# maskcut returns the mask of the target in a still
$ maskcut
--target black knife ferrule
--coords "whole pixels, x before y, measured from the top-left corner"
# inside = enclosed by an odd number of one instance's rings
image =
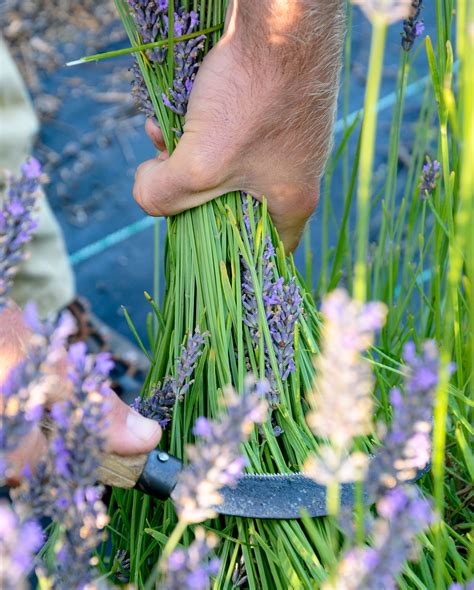
[[[157,449],[149,453],[142,473],[136,484],[135,488],[149,495],[165,500],[169,498],[177,482],[177,478],[183,466],[182,462],[178,459],[159,449]]]

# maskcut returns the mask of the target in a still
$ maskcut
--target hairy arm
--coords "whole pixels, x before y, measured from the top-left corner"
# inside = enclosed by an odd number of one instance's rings
[[[243,190],[258,198],[267,197],[271,216],[287,249],[292,250],[298,243],[306,220],[315,209],[319,194],[319,184],[329,150],[337,96],[344,27],[343,0],[234,0],[229,9],[226,31],[222,39],[206,58],[198,73],[189,104],[183,136],[171,158],[166,155],[142,165],[137,175],[134,197],[149,214],[168,215],[193,207],[231,190]],[[148,129],[157,146],[163,148],[160,133],[149,124]]]

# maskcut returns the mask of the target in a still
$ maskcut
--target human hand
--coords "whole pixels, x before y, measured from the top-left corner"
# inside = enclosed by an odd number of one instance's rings
[[[299,242],[305,223],[316,207],[319,195],[319,183],[329,148],[338,84],[339,61],[343,35],[342,1],[314,1],[314,8],[307,8],[311,3],[300,0],[290,3],[273,0],[242,0],[229,8],[226,31],[219,43],[205,58],[195,80],[188,107],[183,134],[171,158],[167,153],[161,131],[151,120],[147,120],[146,129],[154,144],[162,152],[158,157],[142,164],[135,175],[134,198],[150,216],[173,215],[234,190],[242,190],[261,200],[264,195],[268,200],[269,211],[287,251],[293,250]]]
[[[120,400],[113,392],[109,400],[110,408],[107,418],[108,427],[105,433],[106,447],[107,451],[123,455],[134,455],[148,452],[155,448],[161,437],[161,429],[158,423],[143,417]],[[25,357],[29,339],[31,335],[24,321],[22,311],[17,306],[9,306],[0,315],[0,389],[10,370]],[[6,457],[8,463],[6,478],[8,485],[19,485],[26,464],[33,468],[47,451],[47,441],[39,426],[35,426],[22,440],[20,445]],[[66,350],[59,355],[49,387],[45,394],[45,407],[49,409],[54,403],[67,399],[70,389],[67,377]],[[0,407],[3,414],[4,408]]]

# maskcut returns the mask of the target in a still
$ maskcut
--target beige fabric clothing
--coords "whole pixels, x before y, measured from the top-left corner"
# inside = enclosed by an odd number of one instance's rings
[[[32,241],[28,247],[29,257],[21,266],[15,278],[12,294],[14,300],[22,307],[28,300],[35,300],[42,315],[58,311],[73,300],[75,293],[74,278],[67,254],[61,230],[48,204],[44,194],[40,200],[38,218],[39,224]],[[0,168],[16,171],[31,152],[34,138],[38,131],[38,122],[22,79],[10,55],[4,40],[0,37]]]

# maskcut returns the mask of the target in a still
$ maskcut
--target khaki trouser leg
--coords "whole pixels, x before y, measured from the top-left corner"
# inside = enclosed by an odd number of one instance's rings
[[[42,315],[58,311],[73,300],[75,293],[74,278],[67,254],[61,230],[44,196],[40,200],[38,214],[39,224],[32,241],[28,247],[28,258],[21,266],[15,278],[12,294],[13,299],[22,307],[29,299],[36,302]],[[5,168],[16,172],[21,164],[31,152],[32,144],[38,129],[38,123],[23,82],[2,38],[0,36],[0,168]]]

